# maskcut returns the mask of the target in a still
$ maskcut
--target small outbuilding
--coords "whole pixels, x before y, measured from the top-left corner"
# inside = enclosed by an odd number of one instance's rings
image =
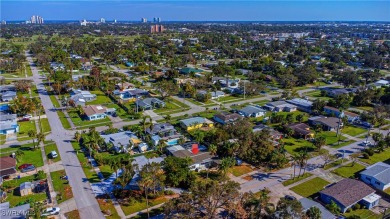
[[[25,182],[21,184],[20,185],[20,195],[23,196],[24,196],[28,195],[33,194],[33,190],[34,184],[30,182]]]

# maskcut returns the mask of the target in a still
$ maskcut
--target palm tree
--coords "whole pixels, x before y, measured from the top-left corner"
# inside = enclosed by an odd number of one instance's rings
[[[36,147],[35,143],[35,139],[37,135],[36,131],[34,130],[30,130],[28,131],[28,135],[31,139],[32,137],[33,143],[33,149],[37,148]]]
[[[148,116],[143,116],[142,119],[139,124],[140,124],[140,125],[143,129],[143,130],[146,135],[146,130],[150,127],[152,126],[151,118]],[[149,119],[149,121],[146,120]]]
[[[222,172],[223,176],[226,176],[228,169],[234,166],[235,165],[235,161],[234,157],[224,157],[226,158],[222,158],[221,163],[219,167],[220,171]]]
[[[299,154],[300,158],[300,168],[304,170],[303,175],[304,175],[306,170],[307,160],[309,159],[309,155],[306,150],[305,151],[301,151]]]
[[[316,147],[319,152],[321,148],[321,147],[325,145],[326,143],[326,138],[322,136],[317,137],[315,138],[313,143]]]
[[[323,218],[321,216],[322,212],[321,211],[318,207],[314,206],[313,206],[307,210],[306,215],[308,218],[313,219],[319,219]]]
[[[140,179],[138,182],[139,187],[143,190],[145,195],[147,208],[147,214],[148,218],[150,218],[149,211],[149,205],[148,194],[148,190],[149,190],[153,183],[151,176],[147,175],[141,177],[141,181]]]
[[[217,146],[213,144],[210,144],[209,149],[210,154],[214,156],[217,154]]]
[[[36,135],[37,139],[37,145],[38,145],[43,142],[44,142],[45,138],[45,135],[43,133],[39,133]]]
[[[298,154],[293,154],[292,156],[292,160],[294,168],[294,172],[293,179],[295,179],[296,173],[296,165],[300,163],[299,162],[300,158]]]
[[[160,139],[158,143],[157,148],[160,154],[163,154],[164,149],[167,147],[167,140],[163,139]]]
[[[24,153],[21,149],[18,149],[15,153],[15,158],[17,162],[19,162],[21,157],[25,154]]]
[[[109,165],[111,169],[115,172],[116,178],[118,178],[118,174],[117,171],[120,167],[120,162],[119,164],[118,160],[112,159],[109,161]]]
[[[170,122],[172,118],[171,119],[171,114],[170,116],[169,114],[164,117],[164,118],[167,123],[169,123]]]
[[[80,142],[81,136],[80,132],[76,131],[74,136],[75,140],[79,143]]]

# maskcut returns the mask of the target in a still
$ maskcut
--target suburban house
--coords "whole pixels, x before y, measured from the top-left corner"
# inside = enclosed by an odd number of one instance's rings
[[[208,119],[201,117],[193,117],[191,118],[180,120],[180,124],[182,128],[187,129],[185,130],[190,131],[194,129],[198,129],[204,127],[213,127],[213,122]]]
[[[2,103],[3,102],[7,102],[11,101],[17,97],[17,93],[14,91],[4,91],[6,92],[0,93]]]
[[[314,138],[314,132],[313,134],[310,130],[310,126],[304,123],[292,123],[294,124],[289,124],[284,127],[289,128],[291,128],[293,131],[295,136],[300,137],[305,139],[305,140]]]
[[[390,165],[382,162],[379,162],[375,164],[368,167],[364,171],[360,173],[360,179],[367,184],[368,184],[380,190],[385,190],[390,187]]]
[[[278,131],[277,131],[272,128],[268,126],[263,124],[258,124],[260,125],[255,125],[252,129],[253,132],[257,132],[265,130],[269,132],[270,136],[273,141],[278,141],[283,138],[283,134]]]
[[[200,73],[204,71],[202,70],[193,68],[187,67],[180,69],[179,73],[182,74],[189,75],[187,74],[194,73]]]
[[[71,97],[68,99],[73,101],[75,105],[78,105],[85,106],[85,103],[88,102],[95,100],[97,98],[95,94],[91,94],[89,91],[77,90],[72,90],[71,93]]]
[[[376,195],[374,189],[362,182],[354,179],[346,178],[330,186],[319,192],[320,198],[324,203],[328,204],[334,201],[340,208],[342,213],[345,213],[348,209],[352,207],[358,203],[364,206],[368,209],[370,209],[375,206],[379,203],[380,196]]]
[[[83,107],[84,114],[85,114],[88,120],[95,120],[102,119],[106,118],[107,115],[111,115],[115,113],[116,109],[114,108],[107,108],[103,106],[99,105],[89,105]]]
[[[339,120],[341,119],[334,117],[316,116],[308,118],[308,122],[309,124],[315,126],[313,125],[318,125],[318,124],[322,126],[323,130],[328,131],[332,131],[337,130],[340,126],[340,129],[343,125],[342,121]]]
[[[142,156],[137,156],[133,158],[133,164],[135,164],[139,167],[137,169],[136,167],[135,173],[133,177],[128,185],[128,188],[134,190],[139,189],[138,183],[137,183],[141,178],[139,174],[139,170],[142,170],[143,166],[144,166],[147,164],[156,163],[160,163],[164,161],[164,158],[160,157],[150,158],[146,158],[145,156],[141,155]],[[104,194],[104,193],[102,190],[102,194]]]
[[[3,156],[5,157],[0,157],[0,178],[7,178],[11,176],[11,175],[16,173],[16,167],[15,169],[16,163],[16,159],[13,158],[9,156]]]
[[[209,92],[211,96],[211,99],[216,99],[220,97],[224,97],[225,95],[225,93],[221,91],[216,91],[208,92],[204,90],[200,90],[196,93],[199,95],[207,95]]]
[[[297,110],[297,106],[290,104],[285,101],[273,101],[275,102],[270,102],[263,106],[264,109],[275,112],[282,112],[280,111],[288,112],[292,112]]]
[[[330,88],[328,87],[320,89],[325,91],[327,96],[334,97],[336,97],[340,95],[352,93],[355,93],[357,89],[355,88]]]
[[[50,62],[50,68],[54,70],[54,71],[61,70],[65,70],[65,65],[61,63],[52,62],[51,64]]]
[[[387,80],[380,80],[376,81],[376,82],[369,85],[367,85],[371,88],[377,88],[386,87],[390,85],[390,82]]]
[[[303,210],[303,212],[307,212],[311,207],[317,207],[321,212],[321,218],[324,219],[333,219],[338,218],[328,210],[322,205],[319,203],[307,198],[302,198],[298,201],[302,204]]]
[[[311,102],[311,101],[299,98],[295,98],[293,99],[285,101],[293,105],[297,106],[297,109],[301,111],[310,113],[311,111],[312,106],[313,102]]]
[[[213,84],[218,83],[223,87],[228,88],[238,88],[239,86],[240,79],[231,79],[224,77],[214,77],[213,76],[212,81]]]
[[[120,90],[132,90],[136,89],[134,84],[127,82],[119,82],[121,83],[117,83],[115,87]]]
[[[266,110],[265,110],[260,107],[250,105],[243,108],[244,109],[239,110],[239,114],[240,114],[246,117],[257,117],[264,116],[266,112]]]
[[[177,145],[169,147],[167,149],[169,155],[177,157],[182,158],[190,157],[193,161],[191,166],[190,167],[191,170],[203,170],[212,166],[214,162],[212,158],[215,157],[208,152],[206,147],[202,146],[200,146],[196,143],[191,143],[190,148],[188,149],[184,147],[186,146]]]
[[[0,214],[2,219],[24,219],[29,218],[30,206],[30,204],[29,203],[10,208],[10,204],[9,202],[5,202],[0,204]]]
[[[0,134],[6,134],[4,135],[10,134],[14,134],[18,132],[19,132],[19,126],[17,122],[17,115],[15,114],[8,114],[0,113]]]
[[[158,124],[154,124],[149,128],[146,131],[151,137],[153,145],[156,147],[161,139],[165,140],[167,145],[176,145],[178,141],[178,139],[183,136],[182,135],[176,131],[176,130],[173,125],[172,125],[168,123],[156,123]]]
[[[106,135],[101,135],[107,145],[112,145],[114,150],[118,153],[124,152],[128,152],[134,148],[135,146],[138,147],[142,142],[133,132],[127,131],[123,131],[125,132],[120,132],[112,134]],[[143,150],[140,151],[143,152]],[[141,147],[143,146],[142,144]]]
[[[139,89],[127,89],[120,91],[121,90],[116,90],[112,93],[117,96],[118,96],[121,102],[129,102],[134,101],[142,96],[148,96],[149,94],[149,92],[145,90]]]
[[[324,108],[324,112],[329,115],[334,115],[335,117],[339,117],[341,113],[340,110],[339,110],[336,108],[328,106],[325,106]],[[359,119],[360,118],[358,114],[346,111],[343,111],[343,116],[345,116],[347,117],[349,122],[353,122]]]
[[[156,98],[146,98],[144,99],[140,99],[136,100],[136,106],[143,109],[144,110],[151,110],[155,108],[160,108],[165,107],[165,102],[160,100]]]
[[[235,123],[234,122],[243,118],[242,116],[236,113],[232,113],[222,112],[218,114],[216,114],[213,116],[213,120],[223,125],[231,123]]]

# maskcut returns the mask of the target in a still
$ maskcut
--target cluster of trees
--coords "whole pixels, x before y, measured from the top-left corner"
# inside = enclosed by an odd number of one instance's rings
[[[14,113],[15,113],[19,116],[21,116],[35,112],[43,112],[43,109],[39,98],[28,98],[21,95],[18,95],[16,98],[11,101],[10,102],[9,107],[10,105],[10,110]]]

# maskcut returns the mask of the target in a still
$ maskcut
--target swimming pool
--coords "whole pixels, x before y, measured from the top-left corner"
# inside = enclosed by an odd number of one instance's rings
[[[167,141],[167,145],[171,145],[169,146],[173,145],[177,145],[178,143],[178,139],[169,139],[171,140]]]

